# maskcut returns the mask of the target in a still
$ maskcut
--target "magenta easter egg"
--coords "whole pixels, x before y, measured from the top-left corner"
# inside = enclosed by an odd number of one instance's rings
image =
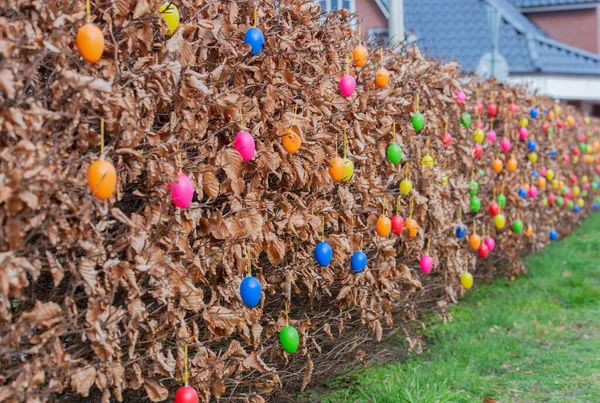
[[[487,139],[492,143],[494,143],[496,141],[497,137],[497,133],[493,130],[489,130],[487,133]]]
[[[169,188],[171,191],[171,198],[174,205],[180,208],[186,208],[191,202],[193,197],[194,191],[192,183],[188,177],[183,174],[179,174],[177,183],[173,184],[169,184]]]
[[[551,192],[548,196],[548,201],[550,205],[553,205],[554,204],[556,200],[556,196],[552,193]]]
[[[590,184],[591,183],[587,182],[583,184],[584,188],[584,189],[589,190],[590,188]]]
[[[241,132],[237,133],[234,144],[234,148],[239,152],[244,162],[245,161],[250,161],[253,157],[255,153],[255,143],[253,138],[251,134],[242,130]]]
[[[433,260],[431,256],[427,255],[423,255],[420,260],[420,267],[422,272],[425,273],[429,273],[431,270],[433,266]]]
[[[353,76],[346,74],[341,79],[339,85],[341,94],[345,97],[350,97],[354,92],[356,86],[356,82]]]
[[[519,134],[520,140],[526,140],[528,136],[528,129],[525,127],[521,127],[519,130]]]
[[[538,192],[538,191],[537,187],[532,185],[529,188],[528,194],[530,198],[535,198],[537,196]]]
[[[509,139],[508,138],[504,138],[501,142],[500,144],[502,151],[506,153],[507,152],[509,151],[511,147],[511,143]]]
[[[463,104],[466,100],[466,94],[462,91],[457,91],[455,92],[456,102],[458,105]]]
[[[484,241],[484,243],[487,247],[489,252],[491,252],[494,250],[495,246],[495,241],[493,238],[489,237],[487,237]]]
[[[539,175],[545,177],[547,172],[547,168],[544,166],[542,166],[539,171]]]

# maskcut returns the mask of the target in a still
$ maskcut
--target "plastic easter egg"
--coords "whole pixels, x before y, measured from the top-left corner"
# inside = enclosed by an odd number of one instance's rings
[[[412,114],[411,122],[414,130],[419,131],[424,127],[425,122],[425,118],[423,114],[419,112],[416,112]]]
[[[367,63],[368,59],[368,50],[363,46],[358,46],[353,50],[352,54],[354,65],[358,67],[362,67]]]
[[[431,256],[427,255],[423,255],[420,260],[420,268],[423,273],[429,273],[431,270],[433,266],[433,260]]]
[[[179,174],[177,183],[168,185],[171,191],[171,197],[173,204],[177,207],[182,208],[186,208],[191,202],[193,197],[194,191],[193,186],[191,180],[187,176],[183,174]]]
[[[283,348],[286,352],[291,354],[296,352],[299,346],[299,334],[297,330],[292,326],[289,325],[284,327],[281,331],[279,336],[280,342]]]
[[[536,150],[537,145],[536,141],[532,139],[528,141],[527,146],[529,151],[532,152]]]
[[[554,171],[551,169],[547,169],[545,173],[545,175],[546,179],[552,181],[554,179],[555,175]]]
[[[562,158],[562,161],[565,163],[569,163],[570,159],[570,157],[569,156],[565,154]]]
[[[406,226],[409,230],[409,237],[412,238],[416,237],[419,227],[418,223],[414,219],[410,218],[407,220],[406,221]]]
[[[565,122],[567,126],[573,126],[575,123],[575,118],[574,120],[573,116],[569,115],[566,120]]]
[[[466,94],[462,91],[456,91],[454,95],[455,95],[456,103],[460,105],[461,104],[463,104],[466,100]]]
[[[519,136],[522,141],[526,140],[528,136],[528,129],[524,127],[521,127],[519,130]]]
[[[186,385],[178,389],[175,395],[174,399],[174,403],[199,403],[199,398],[197,392],[194,388]]]
[[[402,216],[398,215],[394,215],[391,219],[391,228],[392,232],[396,235],[399,235],[402,231],[404,227],[404,220]]]
[[[405,195],[409,194],[412,190],[413,189],[413,185],[411,181],[407,179],[405,179],[401,181],[400,186],[400,193],[404,195]]]
[[[331,159],[329,167],[329,173],[331,177],[334,181],[339,181],[345,178],[345,164],[343,159],[339,157],[335,157]]]
[[[575,204],[572,209],[574,213],[579,213],[580,211],[580,206],[576,204]]]
[[[472,288],[473,284],[473,277],[470,272],[466,272],[462,274],[461,273],[460,279],[461,285],[467,290]]]
[[[165,2],[159,7],[158,11],[161,15],[165,21],[168,27],[168,35],[173,35],[173,34],[179,25],[180,21],[180,16],[178,8],[171,2]]]
[[[557,123],[557,128],[560,129],[564,128],[564,122],[562,120],[558,120]]]
[[[444,132],[441,136],[441,140],[443,145],[446,146],[450,145],[452,142],[452,135],[448,132]]]
[[[552,241],[556,241],[558,238],[558,233],[556,229],[551,229],[549,232],[549,240]]]
[[[519,119],[519,124],[521,127],[522,128],[527,128],[529,123],[529,119],[528,121],[527,117],[522,117],[524,118]]]
[[[461,223],[461,224],[457,226],[456,231],[455,233],[457,238],[460,239],[464,238],[467,232],[467,229],[465,225]]]
[[[511,143],[509,139],[508,138],[504,138],[501,142],[500,145],[503,152],[507,153],[511,148]]]
[[[481,169],[478,169],[477,173],[479,177],[481,177],[485,176],[485,172],[484,170],[480,168]]]
[[[244,38],[244,43],[251,46],[251,51],[252,55],[256,56],[262,52],[264,45],[264,36],[261,30],[255,27],[252,27],[246,31]]]
[[[259,280],[255,277],[250,275],[243,279],[240,285],[240,294],[243,302],[247,307],[252,308],[256,307],[259,303],[262,295],[262,286]]]
[[[429,154],[423,156],[422,161],[423,165],[429,168],[432,168],[434,165],[434,161],[433,157]]]
[[[347,158],[343,158],[344,164],[344,174],[343,181],[346,182],[351,180],[353,176],[354,169],[354,165],[352,161],[351,160]]]
[[[234,144],[234,148],[241,154],[242,160],[246,162],[252,159],[255,153],[255,142],[252,135],[249,132],[241,131],[236,134],[236,136]]]
[[[581,152],[585,152],[587,148],[587,144],[584,142],[580,142],[579,147],[579,148]]]
[[[540,176],[540,174],[537,170],[533,170],[532,173],[532,177],[537,180]]]
[[[545,121],[542,125],[542,129],[545,133],[549,134],[549,132],[551,128],[551,127],[550,123],[546,122]]]
[[[284,149],[291,154],[296,153],[299,149],[302,143],[302,140],[300,136],[290,128],[288,128],[285,133],[282,140]]]
[[[582,207],[584,207],[585,203],[585,202],[582,198],[578,198],[580,199],[577,199],[577,206]]]
[[[518,189],[518,194],[521,198],[526,199],[527,197],[527,190],[522,187]]]
[[[554,204],[556,200],[556,196],[552,193],[549,194],[547,199],[549,204],[552,205]]]
[[[388,217],[382,216],[380,216],[377,221],[376,226],[377,232],[380,236],[385,237],[389,236],[389,235],[391,231],[391,221]]]
[[[531,162],[535,164],[537,162],[538,158],[537,153],[533,152],[532,152],[530,153],[529,153],[528,157]]]
[[[567,208],[570,210],[573,210],[574,206],[574,202],[571,200],[569,200],[567,204]]]
[[[97,160],[92,163],[88,169],[88,185],[93,195],[101,200],[106,200],[115,192],[117,177],[115,167],[111,162],[104,160]]]
[[[497,229],[502,229],[504,228],[506,223],[506,219],[504,215],[501,213],[497,215],[494,218],[495,225]]]
[[[341,94],[345,97],[350,97],[354,92],[356,86],[356,82],[353,76],[349,75],[350,74],[345,74],[341,79],[339,85],[340,90]]]
[[[496,159],[492,162],[491,166],[494,171],[494,172],[499,173],[501,172],[503,168],[503,164],[502,160],[498,159]]]
[[[544,177],[540,176],[537,180],[537,187],[543,189],[546,187],[546,179]]]
[[[543,198],[542,201],[542,205],[543,207],[547,207],[548,205],[548,200],[547,198]]]
[[[488,247],[488,251],[491,252],[495,249],[495,241],[493,238],[489,237],[488,237],[484,240],[484,244]]]
[[[393,143],[388,146],[387,150],[387,154],[388,160],[394,164],[397,164],[401,161],[402,157],[402,150],[400,146],[396,143]]]
[[[517,219],[513,224],[513,231],[518,234],[518,233],[522,232],[523,228],[523,223],[522,221]]]
[[[535,198],[537,196],[538,192],[538,191],[537,187],[532,185],[529,189],[528,194],[530,198]]]
[[[552,181],[552,188],[554,189],[558,189],[559,187],[559,181],[555,179],[553,180]]]
[[[486,134],[487,139],[492,143],[493,143],[496,141],[497,137],[497,133],[493,130],[489,130]]]
[[[484,124],[482,121],[478,120],[475,124],[475,128],[478,129],[483,129],[485,125]]]
[[[474,148],[474,158],[478,159],[482,156],[483,152],[483,148],[480,144],[476,144]]]
[[[586,116],[584,119],[584,123],[586,124],[590,124],[591,121],[589,116]]]
[[[101,29],[96,25],[92,23],[87,23],[78,30],[76,38],[77,47],[82,57],[89,63],[96,63],[101,57],[104,50],[104,38]]]
[[[473,250],[478,250],[481,245],[481,239],[479,235],[475,234],[474,234],[470,236],[469,241],[470,245]]]
[[[322,241],[317,244],[314,251],[314,256],[320,266],[325,267],[329,265],[332,259],[332,249],[330,245],[326,242]]]
[[[474,140],[476,143],[480,143],[484,141],[485,135],[483,131],[484,130],[478,129],[474,131]]]
[[[352,255],[351,260],[351,267],[352,271],[356,274],[358,274],[362,273],[367,265],[367,257],[365,253],[361,251],[357,251]]]
[[[482,114],[483,112],[484,106],[483,104],[479,102],[475,102],[474,105],[474,109],[477,114]]]
[[[481,200],[476,196],[472,196],[470,200],[470,203],[471,211],[475,213],[479,212],[481,205]]]
[[[585,184],[583,185],[585,190],[589,190],[590,188],[590,184],[588,181],[587,183],[583,183]]]
[[[516,159],[512,158],[508,160],[507,165],[507,169],[510,171],[508,172],[513,172],[517,169],[518,165],[518,163]]]
[[[594,211],[598,211],[600,204],[598,202],[594,202],[593,205],[593,209]]]
[[[564,198],[561,196],[560,196],[556,198],[556,205],[559,207],[563,207],[564,205]]]
[[[555,159],[556,157],[557,152],[555,148],[552,148],[549,154],[549,155],[551,159]]]
[[[469,189],[469,194],[472,196],[476,195],[479,189],[479,185],[478,182],[473,179],[472,179],[468,181]]]
[[[378,88],[382,88],[386,87],[389,81],[389,73],[385,68],[381,68],[376,72],[375,81],[376,85]]]
[[[539,112],[537,107],[532,107],[530,110],[530,115],[533,119],[537,119]]]
[[[496,199],[500,207],[503,208],[505,207],[506,203],[507,200],[505,195],[501,193],[501,194],[498,195]]]
[[[517,104],[511,103],[508,108],[509,110],[512,114],[516,114],[519,110],[519,106]]]
[[[599,186],[598,182],[592,182],[591,185],[591,189],[593,190],[597,190]]]
[[[489,249],[485,243],[482,243],[478,249],[478,253],[479,257],[484,259],[488,256],[489,252]]]
[[[499,212],[500,210],[499,204],[494,201],[490,203],[489,207],[489,211],[492,216],[496,216]]]
[[[587,175],[583,175],[581,179],[582,182],[585,183],[589,182],[589,179]]]
[[[578,186],[573,186],[572,191],[573,195],[578,196],[581,192],[580,187]]]
[[[529,224],[525,233],[526,237],[530,237],[533,233],[533,227],[530,225]]]
[[[495,117],[497,113],[498,109],[497,105],[494,103],[490,103],[488,106],[488,113],[490,117]]]
[[[468,128],[471,124],[472,119],[470,114],[467,112],[463,112],[460,118],[460,123],[464,126],[462,127]]]

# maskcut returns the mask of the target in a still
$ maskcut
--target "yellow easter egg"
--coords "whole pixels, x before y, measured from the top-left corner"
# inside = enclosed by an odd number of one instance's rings
[[[158,11],[162,16],[166,23],[169,28],[168,35],[172,35],[175,31],[179,25],[180,21],[180,16],[178,8],[171,2],[165,2],[159,7]]]
[[[533,152],[531,153],[530,153],[528,157],[529,159],[532,163],[536,163],[538,159],[537,153]]]
[[[343,181],[346,182],[352,179],[354,170],[354,166],[352,161],[347,158],[343,158],[344,164],[344,174]]]
[[[525,117],[524,117],[519,120],[519,123],[521,127],[525,127],[525,128],[527,127],[529,122],[527,118]]]
[[[469,272],[465,272],[460,276],[460,280],[461,284],[465,289],[469,289],[472,288],[473,284],[473,277]]]
[[[405,179],[401,181],[400,185],[400,189],[399,189],[402,194],[405,195],[409,194],[413,188],[413,185],[411,181],[407,179]]]
[[[578,196],[579,195],[581,191],[580,192],[580,187],[576,185],[572,187],[572,193],[576,196]]]
[[[548,169],[546,172],[546,179],[552,181],[554,179],[555,175],[554,171],[552,169]]]
[[[428,154],[424,156],[423,155],[422,162],[424,166],[431,168],[434,166],[434,161],[433,157],[429,154]]]
[[[580,197],[577,201],[578,206],[583,207],[585,205],[585,201],[581,198]]]

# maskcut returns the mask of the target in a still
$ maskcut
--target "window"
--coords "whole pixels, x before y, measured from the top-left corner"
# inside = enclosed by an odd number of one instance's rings
[[[348,9],[352,12],[356,12],[356,0],[320,0],[316,1],[321,5],[324,12],[334,11],[343,8]]]

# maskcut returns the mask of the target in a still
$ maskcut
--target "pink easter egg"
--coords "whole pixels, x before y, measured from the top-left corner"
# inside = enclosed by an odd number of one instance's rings
[[[497,133],[493,130],[489,130],[487,133],[487,139],[492,143],[494,143],[496,141],[497,137]]]
[[[494,250],[495,246],[495,241],[493,238],[489,237],[488,237],[484,240],[484,244],[488,247],[489,252],[491,252]]]
[[[345,97],[350,97],[354,92],[356,86],[356,82],[353,76],[346,74],[341,79],[339,85],[341,94]]]
[[[500,143],[502,151],[506,153],[507,152],[509,151],[511,147],[511,143],[509,139],[508,138],[504,138]]]
[[[253,157],[255,153],[255,143],[253,138],[251,134],[244,131],[242,131],[237,133],[234,144],[234,148],[239,152],[244,162],[245,161],[250,161]]]
[[[564,194],[564,198],[568,198],[567,199],[571,197],[571,191],[570,189],[566,189],[565,193]]]
[[[428,273],[431,271],[433,264],[433,260],[431,256],[427,255],[423,255],[420,260],[420,267],[422,272],[424,273]]]
[[[556,200],[556,196],[552,193],[551,192],[548,196],[548,201],[550,205],[553,205],[554,204]]]
[[[456,102],[458,105],[463,104],[466,100],[466,94],[462,91],[457,91],[455,92]]]
[[[584,189],[588,190],[589,188],[590,190],[590,184],[591,183],[588,182],[584,183]]]
[[[533,186],[530,186],[528,193],[530,198],[535,198],[537,196],[538,192],[538,190],[536,186],[532,185]]]
[[[475,124],[476,129],[483,129],[484,127],[484,123],[481,121],[477,121]]]
[[[521,140],[526,140],[528,136],[528,129],[524,127],[521,127],[519,130],[519,135]]]
[[[169,184],[169,188],[171,191],[171,198],[174,205],[180,208],[186,208],[191,202],[193,197],[194,191],[192,183],[188,177],[183,174],[179,174],[177,183],[173,184]]]
[[[540,176],[546,176],[547,169],[546,166],[542,166],[539,171]]]

